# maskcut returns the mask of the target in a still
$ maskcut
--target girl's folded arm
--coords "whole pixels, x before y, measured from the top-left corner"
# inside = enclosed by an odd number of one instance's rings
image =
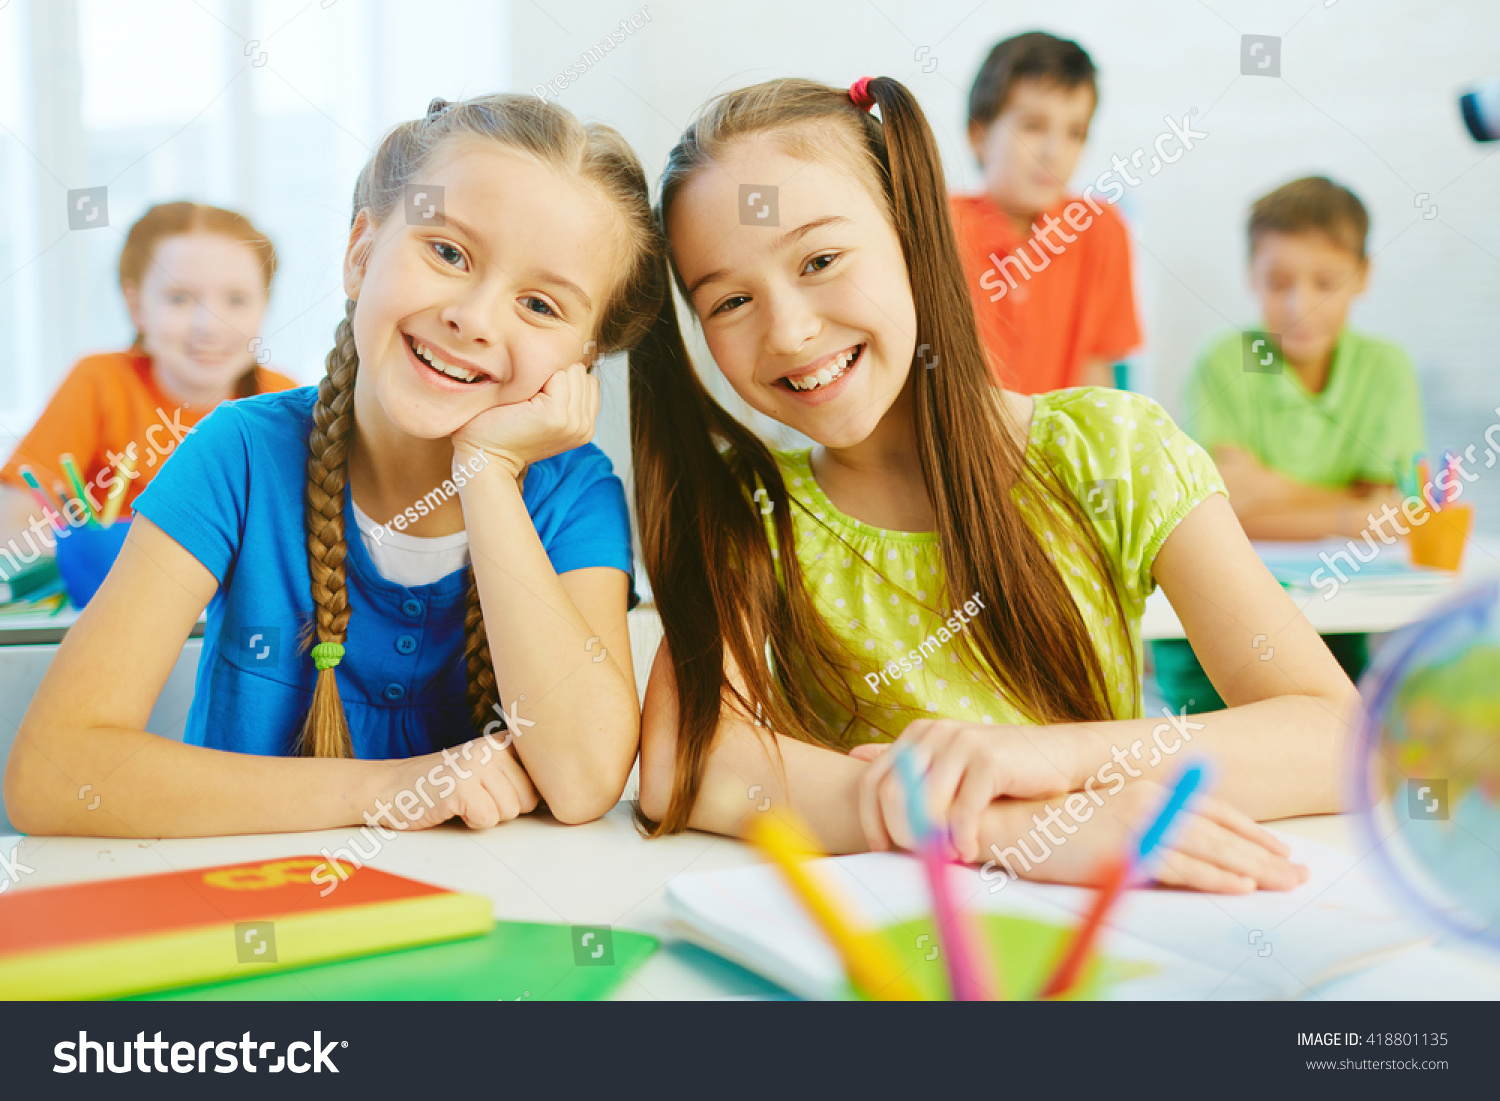
[[[519,488],[514,479],[495,477],[471,482],[461,491],[500,706],[516,719],[514,749],[551,812],[562,821],[578,824],[600,817],[619,801],[637,751],[640,713],[630,662],[627,620],[628,576],[617,568],[593,567],[556,573],[531,520]]]
[[[246,755],[189,745],[145,732],[147,720],[193,626],[217,588],[217,579],[188,552],[144,517],[138,515],[110,576],[63,641],[22,722],[4,776],[6,811],[16,826],[27,833],[156,837],[321,829],[358,822],[368,788],[384,775],[383,762]]]
[[[1148,763],[1133,764],[1160,782],[1181,767],[1172,756],[1150,753],[1152,748],[1190,738],[1182,748],[1211,755],[1219,765],[1214,795],[1257,820],[1341,810],[1339,778],[1358,698],[1353,686],[1312,626],[1259,559],[1222,494],[1213,494],[1193,509],[1164,541],[1154,561],[1153,574],[1169,598],[1206,673],[1228,706],[1226,710],[1176,718],[1172,725],[1149,719],[1098,726],[1101,763],[1128,738],[1143,740]]]
[[[772,733],[748,721],[726,703],[689,822],[692,828],[728,836],[745,836],[755,814],[788,806],[816,832],[819,846],[832,853],[862,852],[868,849],[859,820],[859,781],[869,764],[838,751]],[[676,677],[665,641],[656,654],[646,694],[641,733],[640,802],[643,814],[659,822],[667,815],[675,783],[678,716]],[[732,660],[727,658],[731,683],[744,690]]]

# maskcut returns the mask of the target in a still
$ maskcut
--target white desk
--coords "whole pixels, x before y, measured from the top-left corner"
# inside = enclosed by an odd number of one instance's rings
[[[636,830],[624,802],[598,822],[567,828],[547,818],[526,818],[483,832],[450,825],[389,840],[370,863],[388,871],[491,897],[497,919],[612,926],[651,933],[663,939],[662,949],[622,985],[615,997],[632,1001],[767,995],[775,990],[754,976],[674,938],[664,887],[675,874],[756,863],[759,855],[741,842],[695,833],[647,841]],[[17,856],[35,872],[23,878],[21,888],[316,853],[344,845],[352,829],[312,833],[147,841],[72,838],[25,838]],[[1323,986],[1318,995],[1330,999],[1407,998],[1437,1000],[1500,999],[1500,960],[1452,947],[1419,949],[1367,971]],[[1279,822],[1276,827],[1348,851],[1352,844],[1347,822],[1338,816],[1324,816]],[[13,838],[0,841],[0,854],[16,844]]]
[[[1444,589],[1423,593],[1393,592],[1361,587],[1356,576],[1329,599],[1325,599],[1326,590],[1293,589],[1287,592],[1319,634],[1359,632],[1378,633],[1398,629],[1422,618],[1460,589],[1485,579],[1500,576],[1500,540],[1493,536],[1472,537],[1464,557],[1462,572]],[[1143,639],[1180,639],[1185,637],[1180,621],[1163,591],[1158,588],[1148,599],[1140,622]],[[1398,546],[1383,550],[1383,554],[1407,555],[1406,548]]]

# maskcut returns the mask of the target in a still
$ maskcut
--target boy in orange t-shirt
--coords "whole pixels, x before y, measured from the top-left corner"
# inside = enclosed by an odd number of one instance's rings
[[[1112,365],[1140,344],[1132,281],[1128,232],[1114,208],[1087,188],[1082,198],[1063,190],[1079,161],[1097,102],[1096,71],[1088,55],[1077,43],[1035,31],[999,42],[982,65],[970,93],[968,139],[984,175],[984,194],[952,197],[951,206],[967,283],[974,301],[981,339],[998,378],[1007,389],[1030,393],[1081,385],[1113,386]]]

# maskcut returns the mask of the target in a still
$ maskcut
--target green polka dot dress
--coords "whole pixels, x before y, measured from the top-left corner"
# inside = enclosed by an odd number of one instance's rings
[[[848,727],[848,745],[893,739],[911,720],[943,717],[990,725],[1028,722],[975,665],[961,640],[982,604],[1000,594],[948,594],[937,534],[892,531],[869,526],[837,510],[812,475],[808,449],[773,452],[793,501],[792,515],[798,559],[815,605],[859,671],[849,684],[862,702],[860,719],[850,725],[848,713],[819,715],[833,730]],[[1027,454],[1042,457],[1074,495],[1097,532],[1126,617],[1120,623],[1073,531],[1052,528],[1046,515],[1021,487],[1012,491],[1024,517],[1058,567],[1098,647],[1115,718],[1140,716],[1140,679],[1129,671],[1141,668],[1140,614],[1155,585],[1151,570],[1156,552],[1176,525],[1209,494],[1226,492],[1211,458],[1175,425],[1158,403],[1135,393],[1098,388],[1079,388],[1036,395]],[[773,518],[767,515],[767,537],[773,537]]]

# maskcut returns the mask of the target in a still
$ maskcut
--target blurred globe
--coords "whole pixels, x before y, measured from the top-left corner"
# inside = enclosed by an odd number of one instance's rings
[[[1366,849],[1374,851],[1381,876],[1430,923],[1447,932],[1500,949],[1500,585],[1493,581],[1460,595],[1426,619],[1395,634],[1382,649],[1361,682],[1360,744],[1354,758],[1354,790]]]

